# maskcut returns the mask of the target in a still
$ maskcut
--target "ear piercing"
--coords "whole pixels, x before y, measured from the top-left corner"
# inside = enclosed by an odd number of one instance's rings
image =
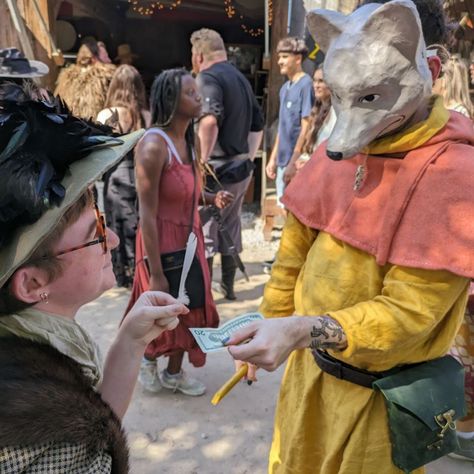
[[[43,292],[40,295],[40,299],[43,303],[47,304],[49,303],[48,294],[49,293]]]

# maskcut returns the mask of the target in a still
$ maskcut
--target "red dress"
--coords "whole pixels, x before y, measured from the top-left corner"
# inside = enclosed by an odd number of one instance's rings
[[[146,133],[156,133],[163,137],[168,145],[169,160],[162,173],[158,192],[159,196],[158,214],[156,218],[160,247],[160,254],[174,251],[185,248],[190,229],[191,206],[193,201],[192,195],[195,186],[195,200],[193,229],[198,241],[196,253],[202,268],[205,290],[205,307],[191,310],[189,314],[180,317],[180,323],[176,329],[165,332],[147,346],[145,356],[150,359],[165,355],[169,356],[178,351],[187,351],[189,360],[196,368],[204,365],[206,357],[197,344],[188,328],[193,327],[217,327],[219,323],[218,313],[211,292],[211,279],[205,255],[203,235],[197,206],[201,191],[199,176],[194,187],[194,173],[190,164],[183,164],[173,143],[163,131],[155,128]],[[136,267],[131,297],[126,312],[127,313],[141,294],[149,289],[149,274],[143,259],[145,252],[140,224],[139,224],[136,239]]]

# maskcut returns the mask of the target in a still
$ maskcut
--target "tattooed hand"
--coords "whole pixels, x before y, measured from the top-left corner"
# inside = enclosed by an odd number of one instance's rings
[[[311,317],[307,316],[291,316],[280,318],[274,318],[256,322],[247,326],[234,334],[228,342],[229,351],[234,359],[249,362],[268,371],[273,371],[284,362],[293,350],[306,348],[317,349],[344,349],[347,345],[347,340],[343,330],[338,323],[328,316]],[[249,343],[241,344],[241,343],[250,339]]]
[[[309,347],[314,350],[319,349],[329,349],[342,350],[347,347],[347,338],[341,326],[333,319],[328,316],[322,316],[314,318],[314,323],[311,330],[311,340]]]

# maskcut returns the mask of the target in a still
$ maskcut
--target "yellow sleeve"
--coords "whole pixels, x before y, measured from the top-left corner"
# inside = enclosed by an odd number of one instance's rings
[[[382,290],[380,295],[369,301],[362,302],[348,308],[327,313],[341,324],[347,336],[348,346],[343,352],[334,352],[335,356],[359,367],[371,370],[385,370],[396,365],[418,362],[439,357],[447,353],[462,321],[467,300],[468,279],[443,270],[423,270],[396,266],[392,266],[384,277]]]
[[[294,292],[296,281],[301,269],[305,263],[307,254],[316,238],[318,231],[305,226],[293,215],[289,212],[283,231],[278,252],[276,256],[276,260],[272,266],[271,277],[265,287],[263,300],[260,306],[259,311],[266,317],[280,317],[292,315],[294,312]]]

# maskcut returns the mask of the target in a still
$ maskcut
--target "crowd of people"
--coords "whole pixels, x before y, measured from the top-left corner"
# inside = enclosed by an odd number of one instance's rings
[[[474,72],[460,56],[449,52],[449,27],[439,0],[364,1],[350,16],[319,9],[307,16],[308,29],[327,57],[310,75],[304,71],[308,48],[300,37],[282,38],[276,48],[281,75],[287,79],[279,93],[278,131],[265,171],[275,185],[279,205],[285,209],[286,223],[259,310],[266,318],[234,333],[226,343],[237,367],[248,363],[247,381],[254,382],[258,368],[272,371],[288,360],[280,391],[269,463],[269,473],[333,474],[423,472],[423,465],[447,452],[474,462],[474,296],[473,184],[474,108],[468,92]],[[158,73],[148,95],[128,44],[119,49],[120,65],[113,65],[104,43],[88,41],[80,47],[76,62],[60,72],[54,94],[31,81],[49,72],[44,64],[27,59],[15,48],[0,49],[0,349],[0,472],[129,472],[128,451],[121,421],[128,407],[137,379],[145,391],[156,393],[165,388],[192,397],[206,393],[203,382],[182,370],[186,354],[191,365],[202,368],[207,360],[188,328],[218,328],[219,316],[211,289],[216,255],[220,254],[222,295],[231,302],[237,298],[234,285],[242,243],[241,211],[263,135],[264,116],[246,77],[228,61],[224,40],[218,32],[204,27],[190,35],[192,72],[180,67]],[[74,319],[79,309],[116,284],[131,290],[129,302],[104,363],[96,342]],[[179,280],[190,254],[189,271],[184,289]],[[104,213],[98,208],[98,192],[103,192]]]

